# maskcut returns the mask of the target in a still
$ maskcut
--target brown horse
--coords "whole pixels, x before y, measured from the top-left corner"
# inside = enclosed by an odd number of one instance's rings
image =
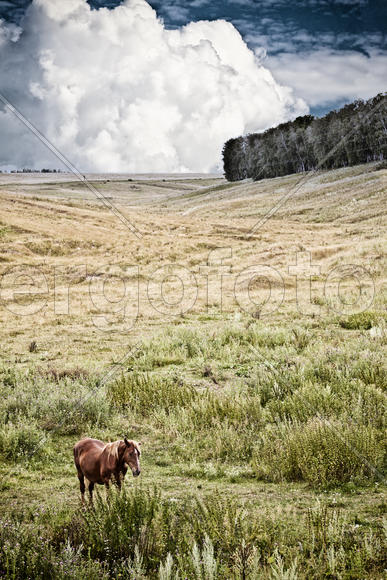
[[[139,448],[139,444],[135,441],[125,439],[106,444],[99,440],[86,438],[79,441],[74,447],[74,460],[78,475],[82,500],[84,504],[85,482],[85,477],[89,482],[89,488],[90,499],[92,502],[92,495],[95,484],[105,484],[107,489],[111,480],[115,482],[119,489],[129,466],[131,469],[134,477],[140,476],[140,463],[139,458],[141,453]]]

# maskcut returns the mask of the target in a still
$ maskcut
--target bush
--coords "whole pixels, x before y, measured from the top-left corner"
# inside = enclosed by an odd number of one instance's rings
[[[3,398],[0,402],[0,420],[3,424],[19,422],[31,423],[46,431],[54,430],[63,434],[74,434],[83,432],[86,425],[91,424],[95,427],[105,427],[111,422],[112,409],[104,389],[98,388],[97,382],[91,378],[86,382],[77,378],[77,373],[72,373],[71,377],[66,373],[60,379],[58,374],[42,376],[41,370],[36,374],[28,371],[23,373],[11,372],[4,369],[0,376],[3,383]],[[55,379],[55,385],[51,384],[50,378]]]
[[[25,458],[34,457],[41,457],[46,454],[47,442],[47,437],[43,431],[33,422],[25,422],[21,420],[17,423],[8,423],[0,428],[0,453],[5,459],[15,461]]]
[[[34,578],[53,580],[77,580],[81,578],[92,580],[106,580],[109,576],[106,565],[97,561],[85,558],[81,547],[71,545],[69,541],[64,542],[55,549],[51,538],[43,527],[38,526],[33,529],[12,519],[0,521],[0,573],[2,577],[15,579]]]
[[[321,385],[308,383],[302,388],[284,398],[283,400],[271,399],[265,408],[265,415],[268,422],[275,423],[286,421],[305,423],[319,412],[319,414],[334,421],[340,420],[344,421],[355,420],[358,424],[372,426],[378,429],[384,429],[386,420],[384,410],[386,402],[386,398],[381,388],[376,387],[374,383],[368,384],[358,379],[351,379],[341,383],[337,382],[332,384]]]
[[[262,434],[260,443],[255,448],[253,458],[253,468],[257,476],[270,481],[293,480],[303,480],[315,486],[332,487],[349,481],[354,478],[359,480],[367,478],[375,479],[383,464],[383,446],[380,433],[374,428],[360,425],[343,425],[336,421],[328,422],[315,418],[302,425],[298,423],[283,423],[278,427],[272,427]]]
[[[111,407],[103,390],[93,392],[86,388],[78,388],[70,389],[66,392],[60,391],[52,395],[46,402],[42,402],[36,412],[36,416],[44,429],[49,431],[54,430],[63,434],[78,434],[82,433],[87,425],[92,425],[94,429],[98,427],[105,427],[109,425],[111,418]]]
[[[369,311],[353,314],[345,318],[340,319],[339,323],[341,327],[350,330],[368,330],[379,323],[384,317],[382,313],[380,313]]]
[[[165,562],[172,557],[182,578],[201,578],[207,580],[206,572],[217,568],[225,570],[232,566],[234,554],[243,540],[249,544],[257,533],[256,523],[247,518],[245,512],[233,502],[221,498],[216,494],[203,500],[193,497],[163,499],[159,491],[136,488],[128,491],[124,488],[120,495],[112,489],[107,502],[98,493],[94,509],[83,513],[84,524],[77,542],[82,544],[92,558],[112,564],[128,559],[133,562],[136,558],[136,553],[141,555],[142,567],[150,577],[154,577],[161,564],[165,569]],[[200,568],[201,576],[196,575]]]
[[[122,408],[127,408],[132,412],[144,417],[150,416],[154,411],[165,410],[167,413],[178,407],[182,407],[189,406],[198,396],[196,391],[192,388],[180,383],[172,377],[162,377],[145,373],[130,373],[116,381],[109,386],[109,396],[113,403]]]
[[[333,386],[336,390],[345,392],[353,379],[359,379],[365,384],[373,384],[383,390],[387,385],[387,370],[384,363],[383,352],[373,352],[362,347],[360,351],[355,350],[350,352],[332,351],[328,351],[314,362],[306,367],[304,373],[304,377],[306,381],[314,383]]]
[[[153,424],[172,442],[171,448],[181,458],[192,460],[193,454],[198,459],[250,459],[251,449],[254,434],[262,422],[262,412],[259,397],[251,397],[235,389],[226,392],[216,393],[210,389],[199,391],[181,382],[171,376],[162,377],[152,374],[130,373],[109,386],[109,395],[112,401],[121,408],[134,414],[138,420],[151,419]]]
[[[121,495],[111,488],[107,500],[97,493],[94,508],[72,513],[68,508],[66,513],[57,514],[53,511],[42,514],[43,521],[19,520],[15,517],[0,521],[0,575],[7,578],[88,579],[124,578],[130,580],[144,580],[148,578],[164,580],[183,578],[190,580],[254,580],[258,578],[382,578],[385,563],[382,542],[382,530],[377,526],[365,533],[362,527],[343,516],[339,510],[320,502],[310,507],[304,517],[294,514],[290,520],[286,508],[278,513],[264,514],[261,505],[258,511],[248,512],[234,502],[215,493],[204,499],[193,496],[181,499],[161,496],[158,490],[136,488],[129,491],[123,488]]]

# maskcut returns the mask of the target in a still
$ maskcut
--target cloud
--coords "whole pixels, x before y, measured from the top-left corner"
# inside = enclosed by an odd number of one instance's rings
[[[352,101],[357,98],[366,99],[386,90],[385,84],[387,65],[387,53],[372,48],[368,49],[368,55],[355,51],[337,51],[326,48],[304,53],[285,53],[269,57],[265,62],[278,80],[293,87],[297,95],[306,100],[311,107],[320,106],[339,102]]]
[[[219,167],[222,145],[229,137],[263,129],[308,111],[305,103],[293,96],[291,89],[279,85],[268,70],[261,66],[236,29],[226,21],[194,22],[175,30],[167,30],[152,8],[143,0],[128,0],[114,9],[91,10],[86,0],[34,0],[21,24],[23,31],[20,36],[0,33],[2,39],[0,73],[2,91],[71,161],[84,171],[141,172],[211,171]],[[0,166],[58,166],[58,161],[38,143],[9,111],[0,108]]]
[[[189,19],[190,13],[189,9],[178,5],[172,4],[167,4],[163,6],[163,15],[167,16],[169,19],[175,23],[186,23]]]
[[[0,47],[8,42],[14,42],[18,40],[21,33],[21,29],[17,26],[11,23],[5,23],[3,19],[0,18]]]

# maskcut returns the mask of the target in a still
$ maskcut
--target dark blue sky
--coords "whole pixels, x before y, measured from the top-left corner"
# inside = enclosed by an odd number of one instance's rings
[[[319,42],[319,37],[323,36],[322,43],[326,42],[325,35],[330,35],[332,44],[339,48],[354,48],[362,50],[368,40],[383,49],[387,48],[386,34],[387,28],[387,2],[383,0],[295,0],[291,2],[282,0],[149,0],[149,4],[162,16],[167,26],[172,28],[183,25],[192,20],[209,19],[225,19],[233,22],[243,35],[254,33],[265,36],[273,32],[276,39],[279,30],[289,38],[296,32],[304,31],[311,37],[297,43],[302,49],[305,44]],[[19,23],[27,6],[32,0],[0,0],[0,18],[17,23]],[[103,6],[112,8],[120,4],[122,0],[88,0],[90,5],[96,9]],[[274,45],[272,51],[276,52],[279,48]]]
[[[261,58],[265,58],[264,63],[281,83],[289,85],[309,103],[312,113],[321,114],[332,108],[359,97],[365,98],[385,89],[383,81],[387,76],[387,0],[381,0],[282,0],[148,0],[164,20],[167,27],[173,28],[181,26],[193,20],[206,20],[225,19],[233,23],[249,45]],[[19,24],[30,0],[0,0],[0,18]],[[88,0],[92,7],[116,7],[121,0]],[[315,78],[313,87],[310,82],[311,72]],[[316,84],[321,86],[321,95]],[[316,80],[316,69],[320,75]]]

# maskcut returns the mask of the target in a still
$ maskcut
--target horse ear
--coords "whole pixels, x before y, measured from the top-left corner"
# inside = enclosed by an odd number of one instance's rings
[[[125,437],[124,436],[124,441],[126,446],[129,447],[130,445],[130,444],[127,438]]]

